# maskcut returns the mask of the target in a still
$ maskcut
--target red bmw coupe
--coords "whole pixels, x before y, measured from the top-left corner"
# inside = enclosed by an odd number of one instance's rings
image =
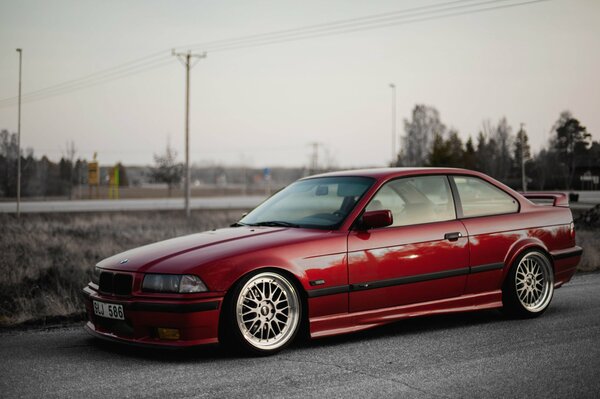
[[[560,193],[520,194],[482,173],[452,168],[393,168],[329,173],[302,179],[279,191],[231,227],[185,236],[133,249],[101,261],[95,268],[94,279],[83,289],[88,315],[87,330],[97,337],[134,344],[179,347],[222,342],[256,354],[271,354],[285,348],[302,329],[314,338],[361,330],[413,316],[496,308],[501,308],[514,317],[536,317],[546,310],[552,300],[554,289],[571,280],[583,250],[575,244],[575,231],[566,195]],[[546,204],[534,204],[530,199],[546,199]]]

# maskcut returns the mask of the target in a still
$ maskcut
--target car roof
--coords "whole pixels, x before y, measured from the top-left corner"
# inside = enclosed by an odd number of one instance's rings
[[[393,168],[375,168],[337,171],[320,174],[307,177],[307,178],[324,177],[356,176],[363,177],[370,177],[378,179],[386,179],[394,177],[413,175],[444,174],[466,174],[478,176],[482,175],[481,173],[470,170],[458,168],[423,167],[397,167]]]

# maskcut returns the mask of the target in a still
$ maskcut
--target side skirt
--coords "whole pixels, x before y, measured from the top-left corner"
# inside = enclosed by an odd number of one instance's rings
[[[465,295],[457,297],[381,309],[377,309],[354,313],[347,313],[309,318],[311,338],[323,337],[359,331],[403,319],[414,317],[459,312],[498,308],[502,308],[502,296],[501,289],[484,293]]]

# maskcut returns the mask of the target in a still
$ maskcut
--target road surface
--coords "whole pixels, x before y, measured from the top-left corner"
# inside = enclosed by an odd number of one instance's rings
[[[132,199],[110,200],[83,200],[61,201],[25,201],[21,203],[21,212],[26,213],[71,212],[123,211],[154,210],[169,210],[184,209],[184,198],[164,198],[162,199]],[[263,196],[228,196],[226,197],[214,197],[192,198],[190,202],[191,209],[213,210],[216,209],[223,210],[252,209],[266,198]],[[12,213],[16,212],[16,202],[0,202],[0,213]]]
[[[600,398],[600,274],[577,275],[572,282],[557,291],[550,308],[542,317],[531,320],[508,320],[495,311],[440,316],[408,320],[360,333],[301,343],[275,356],[266,358],[248,358],[224,353],[217,348],[206,348],[185,352],[168,352],[125,347],[97,341],[86,334],[80,326],[39,331],[7,332],[0,334],[0,394],[3,398],[35,397],[56,398],[153,397],[157,398],[226,397],[355,397],[509,397]]]
[[[137,199],[103,200],[42,201],[22,201],[21,206],[21,212],[28,213],[71,212],[123,211],[146,210],[175,210],[184,208],[184,198],[163,198],[161,199]],[[216,209],[235,210],[247,210],[252,209],[262,202],[266,197],[260,196],[234,196],[214,197],[192,198],[190,204],[192,209],[212,210]],[[571,208],[581,210],[588,209],[600,203],[600,191],[581,191],[579,201],[570,203]],[[16,213],[16,202],[0,202],[0,213]]]

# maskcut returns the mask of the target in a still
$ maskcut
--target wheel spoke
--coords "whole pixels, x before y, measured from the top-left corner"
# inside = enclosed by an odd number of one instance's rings
[[[518,301],[525,310],[532,313],[539,312],[547,307],[552,297],[554,280],[553,268],[545,255],[539,252],[531,251],[521,258],[514,273],[514,292]]]
[[[262,349],[269,349],[276,348],[284,344],[292,337],[299,324],[299,300],[293,286],[288,281],[278,274],[270,272],[265,272],[256,275],[243,286],[237,299],[236,318],[243,338],[252,346]]]
[[[273,327],[271,322],[269,322],[268,325],[269,336],[272,332],[272,336],[269,337],[271,338],[275,338],[277,335]]]
[[[251,314],[256,314],[257,312],[253,309],[251,310],[249,310],[245,312],[242,312],[242,316],[245,316]]]

